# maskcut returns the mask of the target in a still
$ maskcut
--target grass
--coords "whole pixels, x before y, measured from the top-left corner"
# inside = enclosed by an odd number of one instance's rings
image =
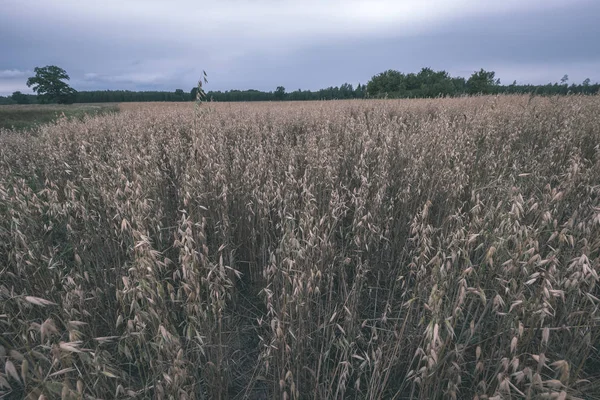
[[[68,118],[81,119],[87,115],[102,115],[111,112],[118,112],[118,105],[114,104],[76,104],[74,105],[8,105],[0,106],[0,128],[8,129],[21,130],[31,129],[37,126],[49,123],[55,121],[63,115]]]
[[[600,128],[600,97],[557,97],[502,96],[452,99],[292,103],[212,104],[196,114],[192,104],[129,104],[118,114],[57,121],[34,132],[5,132],[0,138],[0,338],[0,393],[12,398],[201,398],[500,399],[600,399]]]

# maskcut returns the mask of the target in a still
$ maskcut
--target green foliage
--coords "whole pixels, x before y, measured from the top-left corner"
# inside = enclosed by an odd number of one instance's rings
[[[60,105],[33,105],[12,106],[0,107],[0,128],[10,129],[22,131],[34,128],[40,125],[51,123],[62,117],[81,120],[88,115],[102,115],[119,111],[117,105],[72,105],[68,106]]]
[[[374,76],[367,84],[367,90],[369,94],[376,95],[390,93],[400,92],[406,89],[406,76],[399,71],[391,70],[386,71]]]
[[[13,93],[11,97],[13,101],[14,101],[18,104],[29,104],[29,97],[21,92],[19,91],[17,91]]]
[[[370,96],[375,97],[392,97],[396,98],[401,97],[413,98],[424,97],[436,97],[442,95],[452,95],[464,89],[464,78],[453,78],[445,71],[436,71],[426,67],[416,74],[414,73],[404,74],[398,71],[393,70],[389,70],[375,76],[368,82],[367,89]]]
[[[299,89],[285,94],[285,88],[281,87],[284,91],[266,92],[253,89],[246,90],[212,91],[207,93],[208,98],[214,101],[226,102],[249,101],[273,101],[277,100],[304,101],[346,99],[361,99],[366,97],[366,86],[359,83],[355,89],[351,83],[345,83],[340,86],[330,87],[314,91]]]
[[[119,102],[168,102],[189,101],[195,99],[188,93],[181,93],[161,91],[140,91],[118,90],[99,90],[97,91],[83,91],[77,92],[75,99],[75,103],[96,103]]]
[[[482,68],[479,72],[474,72],[468,80],[467,83],[468,94],[487,94],[494,93],[495,88],[500,82],[495,80],[495,71],[486,71]]]
[[[27,79],[27,86],[32,88],[32,90],[38,94],[38,97],[42,103],[50,103],[69,104],[74,103],[76,91],[63,81],[70,79],[65,70],[56,66],[46,66],[44,67],[36,67],[34,71],[36,75]]]
[[[33,94],[27,94],[19,92],[15,92],[11,95],[7,96],[0,96],[0,105],[26,104],[37,104],[38,102],[37,96]],[[18,102],[12,97],[17,93],[17,98],[21,97],[22,104]]]
[[[276,101],[280,100],[301,101],[377,98],[428,98],[442,96],[458,96],[470,94],[467,81],[464,77],[451,77],[444,71],[435,71],[425,68],[418,73],[403,74],[397,71],[386,72],[373,77],[367,85],[358,84],[354,89],[353,84],[345,83],[340,86],[333,86],[314,91],[300,89],[282,94],[275,91],[266,92],[254,89],[242,90],[212,91],[206,92],[205,99],[210,101],[225,102],[233,102]],[[89,91],[91,92],[77,92],[76,103],[128,102],[169,102],[182,101],[181,96],[173,92],[145,91],[136,92],[132,91]],[[591,94],[597,93],[600,88],[600,84],[578,85],[560,85],[556,84],[538,85],[518,85],[516,81],[509,85],[500,86],[496,79],[487,91],[477,91],[473,93],[488,93],[523,94],[532,93],[540,95]],[[185,92],[183,101],[195,101],[198,88],[194,87],[190,91],[188,100]]]
[[[549,95],[582,94],[597,94],[600,89],[600,83],[592,84],[588,78],[580,85],[567,86],[568,75],[564,75],[561,80],[561,84],[533,85],[518,85],[516,81],[509,85],[502,86],[499,79],[496,79],[495,72],[481,69],[470,76],[468,80],[462,77],[452,77],[445,71],[435,71],[429,68],[422,68],[419,73],[410,73],[406,74],[393,70],[388,70],[372,77],[367,86],[368,96],[376,98],[427,98],[441,96],[459,96],[469,94],[526,94]]]
[[[593,83],[588,78],[581,84],[567,85],[568,75],[563,76],[559,83],[550,83],[546,85],[519,85],[516,81],[508,85],[501,85],[494,72],[482,69],[474,73],[467,79],[459,76],[453,77],[445,70],[437,71],[426,67],[415,73],[404,73],[391,69],[373,76],[366,85],[358,84],[355,88],[350,82],[313,91],[298,89],[288,93],[283,86],[278,86],[275,91],[262,91],[253,89],[243,90],[211,91],[205,93],[201,86],[201,100],[222,102],[255,101],[279,101],[283,100],[296,101],[377,98],[431,98],[441,96],[460,96],[470,94],[525,94],[548,95],[583,94],[596,94],[600,89],[600,84]],[[193,87],[189,93],[177,88],[174,92],[154,91],[106,90],[74,92],[68,102],[83,103],[130,102],[166,102],[197,101],[198,87]],[[27,95],[30,103],[60,101],[60,96],[51,99],[51,95],[39,96]],[[18,103],[11,97],[0,97],[0,104],[11,104]],[[64,71],[58,68],[58,76],[69,78]],[[46,67],[42,69],[36,67],[36,72],[50,68],[53,70],[58,67]],[[59,80],[60,84],[65,84]]]
[[[10,105],[15,103],[11,96],[6,96],[8,97],[2,96],[0,96],[0,105]]]
[[[189,101],[189,95],[186,93],[181,89],[176,89],[175,92],[175,97],[177,100],[178,101]]]
[[[286,92],[284,87],[282,86],[278,86],[275,92],[275,99],[280,101],[285,99],[285,96]]]

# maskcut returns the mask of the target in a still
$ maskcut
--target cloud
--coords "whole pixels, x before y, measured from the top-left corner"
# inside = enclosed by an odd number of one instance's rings
[[[157,83],[165,79],[166,75],[161,73],[152,73],[134,72],[114,76],[108,75],[102,75],[94,73],[87,73],[83,76],[85,80],[98,82],[119,83],[149,84]]]
[[[302,2],[287,0],[255,0],[251,2],[236,0],[175,0],[168,2],[156,0],[105,0],[99,3],[70,0],[41,1],[2,0],[0,19],[0,55],[0,70],[24,70],[53,63],[66,69],[72,78],[71,83],[78,91],[98,88],[170,90],[192,87],[204,68],[209,74],[208,90],[243,88],[271,90],[280,85],[313,89],[348,82],[366,82],[372,75],[390,68],[409,72],[427,66],[465,75],[481,67],[496,70],[503,81],[510,79],[502,73],[517,74],[520,67],[526,79],[538,79],[529,72],[535,66],[548,66],[548,75],[565,66],[570,77],[586,70],[586,65],[600,60],[600,48],[596,44],[600,31],[596,16],[600,11],[600,3],[594,0],[506,0],[502,1],[456,0],[345,0],[306,0]],[[592,74],[591,80],[600,80],[600,76]]]
[[[18,81],[14,81],[0,80],[0,96],[5,96],[10,95],[16,91],[20,91],[24,93],[34,93],[22,82]]]
[[[32,93],[31,89],[27,87],[26,82],[26,78],[32,75],[32,72],[30,71],[18,69],[0,69],[0,95],[9,95],[16,91],[20,91],[26,93]]]
[[[16,69],[8,69],[4,70],[0,70],[0,79],[24,77],[31,73],[28,71],[24,71]]]
[[[4,0],[3,8],[7,21],[14,20],[26,21],[33,26],[40,23],[36,15],[45,14],[44,26],[61,26],[59,32],[45,36],[57,36],[91,45],[101,39],[118,48],[123,43],[155,43],[158,49],[166,45],[188,48],[191,54],[217,54],[216,58],[225,60],[260,50],[264,52],[287,53],[300,46],[343,40],[406,36],[413,36],[430,32],[443,23],[468,20],[476,20],[495,15],[522,13],[539,10],[554,10],[565,7],[565,2],[558,0],[530,0],[526,2],[514,0],[495,1],[463,0],[371,0],[367,2],[354,0],[307,0],[300,2],[287,0],[277,1],[257,0],[252,2],[229,0],[210,1],[178,0],[168,2],[153,0],[105,0],[100,2],[28,0],[26,7],[21,0]],[[582,4],[585,0],[571,0],[569,7]],[[37,37],[37,40],[52,40]]]
[[[80,23],[93,31],[109,28],[105,23],[113,23],[117,29],[106,29],[103,33],[109,36],[119,35],[123,29],[134,38],[148,35],[152,37],[179,32],[181,41],[192,38],[200,41],[232,36],[239,37],[240,33],[246,38],[261,38],[278,41],[292,37],[323,37],[322,35],[341,37],[374,33],[389,33],[391,28],[395,32],[414,34],[416,26],[428,31],[437,22],[450,19],[510,13],[544,9],[548,10],[565,7],[565,2],[560,0],[530,0],[526,2],[518,0],[491,1],[483,2],[476,0],[372,0],[367,2],[354,0],[306,0],[302,2],[262,0],[247,2],[227,0],[212,1],[178,0],[168,2],[153,0],[106,0],[102,2],[56,1],[50,3],[40,0],[29,0],[29,9],[53,11],[47,15],[51,21],[64,21],[75,15]],[[18,6],[23,2],[15,0],[6,0],[10,11],[22,17],[27,15],[27,7]],[[582,0],[572,0],[569,6],[582,2]],[[152,27],[152,32],[142,29]],[[185,36],[197,34],[204,36]]]
[[[170,57],[165,59],[154,59],[136,60],[135,62],[123,63],[117,63],[113,66],[106,66],[103,73],[93,72],[84,72],[82,79],[73,79],[72,84],[82,84],[87,87],[97,84],[101,87],[111,87],[124,88],[147,87],[155,89],[163,87],[168,90],[172,90],[172,84],[185,75],[184,81],[193,82],[192,77],[195,77],[194,68],[189,66],[189,60],[174,57]]]
[[[520,84],[524,84],[531,83],[536,84],[557,83],[566,73],[569,77],[569,84],[573,83],[580,84],[586,79],[590,78],[592,82],[600,82],[600,76],[597,75],[600,70],[600,60],[595,62],[572,62],[566,61],[554,64],[546,64],[542,63],[530,64],[519,64],[509,63],[496,65],[495,69],[497,77],[501,78],[503,84],[510,84],[515,80]]]

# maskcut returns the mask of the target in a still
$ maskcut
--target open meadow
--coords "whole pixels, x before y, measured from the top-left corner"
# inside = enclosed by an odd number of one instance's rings
[[[113,112],[117,112],[119,108],[118,104],[114,103],[101,103],[99,104],[85,104],[63,105],[51,104],[11,105],[0,105],[0,129],[25,130],[34,128],[37,126],[50,123],[62,117],[73,119],[81,119],[87,115],[102,115]]]
[[[64,119],[29,130],[0,129],[0,397],[14,398],[299,399],[600,399],[600,96],[506,96],[446,99],[244,103],[157,103],[120,105],[119,113]]]

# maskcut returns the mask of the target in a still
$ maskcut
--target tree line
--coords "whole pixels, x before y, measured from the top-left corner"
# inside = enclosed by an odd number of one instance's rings
[[[222,102],[253,101],[295,101],[320,100],[379,98],[427,98],[443,96],[455,96],[479,94],[533,94],[542,95],[595,94],[600,92],[600,84],[586,79],[581,84],[569,83],[569,75],[564,75],[559,82],[542,85],[519,84],[515,81],[508,85],[503,85],[493,71],[480,70],[475,72],[467,79],[463,77],[453,77],[446,71],[436,71],[430,68],[423,68],[417,73],[405,73],[395,70],[388,70],[373,76],[366,85],[359,84],[355,87],[349,83],[313,91],[299,89],[288,93],[283,86],[278,86],[274,91],[244,90],[208,91],[204,96],[206,100]],[[0,104],[71,103],[138,102],[176,102],[196,100],[197,86],[188,92],[178,88],[174,92],[162,91],[139,91],[117,90],[77,91],[69,87],[65,82],[69,77],[63,69],[55,66],[47,66],[42,68],[35,68],[36,75],[28,79],[27,83],[38,95],[33,95],[16,92],[7,97],[0,96]]]
[[[366,86],[358,84],[355,89],[351,84],[346,83],[338,87],[331,87],[315,91],[297,89],[299,90],[287,93],[283,87],[278,87],[275,91],[243,90],[215,91],[208,91],[204,97],[209,101],[231,102],[240,101],[268,101],[291,100],[325,100],[366,98]],[[72,103],[136,102],[171,102],[192,101],[196,99],[197,88],[195,87],[188,93],[179,88],[175,92],[159,91],[100,90],[96,91],[81,91],[74,93]],[[11,96],[0,98],[0,104],[35,104],[43,102],[35,95],[16,92]]]
[[[526,94],[549,95],[565,95],[570,93],[579,94],[597,94],[600,90],[600,83],[592,84],[589,78],[584,80],[581,84],[568,83],[569,79],[568,75],[564,75],[559,82],[542,85],[519,84],[515,81],[508,85],[502,85],[500,79],[496,78],[495,72],[482,69],[473,73],[468,79],[461,77],[452,77],[445,71],[435,71],[429,68],[423,68],[417,73],[410,73],[406,74],[393,70],[389,70],[372,77],[367,86],[368,96],[383,98],[422,98],[444,96],[453,96],[483,94]]]
[[[172,102],[191,101],[190,93],[181,90],[181,92],[153,91],[104,90],[98,90],[96,91],[79,91],[75,93],[69,103],[97,103],[120,102]],[[20,92],[15,92],[10,96],[4,97],[0,96],[0,104],[34,104],[45,103],[37,95],[31,94],[24,94]],[[49,101],[49,103],[59,103],[56,101]]]

